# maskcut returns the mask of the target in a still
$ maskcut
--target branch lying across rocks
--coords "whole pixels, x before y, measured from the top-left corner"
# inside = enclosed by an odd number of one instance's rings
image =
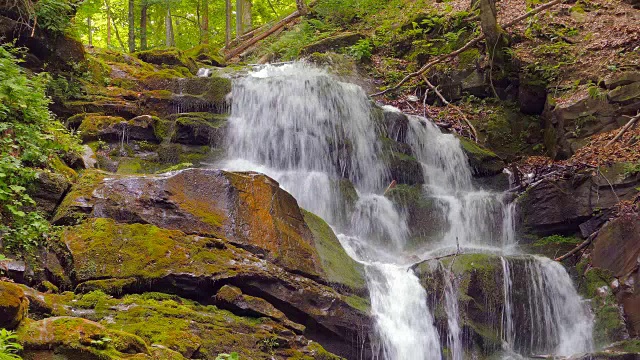
[[[425,65],[417,71],[409,74],[394,86],[379,92],[369,95],[372,97],[380,96],[392,91],[399,89],[402,85],[412,78],[420,75],[424,73],[435,65],[443,61],[456,56],[469,49],[486,38],[485,34],[481,34],[467,43],[459,49],[448,54],[442,55],[433,60]],[[563,1],[564,0],[553,0],[534,9],[507,23],[502,25],[502,29],[507,29],[530,17],[535,15]]]
[[[628,123],[620,130],[614,138],[605,145],[605,147],[608,147],[614,143],[628,130],[633,127],[640,118],[640,112],[638,112],[638,114],[630,119]]]
[[[575,248],[566,254],[559,257],[554,260],[560,262],[561,262],[572,256],[582,249],[589,245],[595,238],[598,235],[599,231],[597,231],[593,233],[584,241]]]

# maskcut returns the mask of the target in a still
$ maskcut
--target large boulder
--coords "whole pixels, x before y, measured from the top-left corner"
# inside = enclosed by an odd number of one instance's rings
[[[640,176],[627,177],[621,171],[621,164],[610,167],[573,173],[564,177],[543,179],[525,191],[517,200],[518,214],[520,218],[521,232],[542,235],[562,234],[569,235],[580,232],[584,237],[588,236],[604,223],[615,205],[621,200],[631,199],[638,192],[634,189],[640,184]]]
[[[18,285],[11,283],[2,281],[0,284],[0,328],[13,329],[20,324],[21,321],[26,317],[29,305],[29,302],[22,289]]]
[[[619,286],[616,293],[617,300],[623,307],[629,333],[633,336],[638,336],[640,332],[640,288],[639,284],[640,278],[639,262],[640,256],[640,214],[626,214],[611,221],[601,228],[595,240],[592,254],[592,265],[598,268],[606,270],[614,277],[618,279]]]
[[[61,236],[58,256],[65,265],[65,270],[80,287],[89,282],[93,288],[98,284],[102,290],[115,289],[114,294],[147,291],[157,291],[176,294],[205,303],[213,301],[245,314],[236,301],[222,295],[215,297],[220,287],[227,285],[237,287],[255,305],[253,311],[258,313],[258,301],[262,315],[286,321],[274,309],[282,313],[293,322],[307,326],[304,335],[312,339],[317,339],[331,351],[341,354],[348,354],[354,350],[346,339],[350,339],[369,328],[369,322],[366,310],[354,305],[355,296],[342,296],[334,290],[311,279],[291,273],[247,251],[216,238],[190,235],[178,230],[169,230],[146,224],[120,224],[111,219],[97,218],[67,229]],[[123,281],[106,284],[104,279],[118,279]],[[302,331],[297,325],[286,322],[287,326]],[[272,307],[255,298],[266,299]],[[228,307],[235,302],[235,307]]]
[[[186,55],[180,50],[173,48],[167,49],[156,49],[138,52],[135,55],[140,59],[148,63],[156,65],[177,67],[179,66],[187,68],[192,74],[196,74],[198,67],[194,59]]]
[[[137,353],[139,359],[152,359],[151,354],[145,342],[137,336],[117,330],[110,330],[98,323],[85,319],[74,317],[61,316],[48,318],[38,321],[28,320],[17,329],[18,338],[24,348],[24,357],[28,359],[59,358],[64,360],[79,359],[95,360],[110,359],[120,359]]]
[[[87,114],[82,121],[78,128],[84,141],[89,141],[100,140],[110,142],[126,142],[133,140],[156,142],[159,140],[156,134],[155,127],[160,119],[148,115],[144,115],[135,117],[130,120],[126,120],[122,117]]]
[[[190,169],[182,171],[153,176],[113,176],[96,179],[98,183],[87,183],[82,181],[72,189],[54,218],[56,224],[69,224],[82,215],[110,218],[123,223],[135,223],[152,224],[162,228],[178,230],[188,234],[220,238],[259,254],[291,271],[318,278],[322,272],[319,258],[314,247],[313,236],[306,224],[295,199],[288,193],[281,189],[276,181],[257,173],[234,173],[217,170]]]
[[[213,147],[220,147],[223,145],[227,116],[208,113],[189,113],[185,114],[179,114],[176,116],[172,141],[176,143],[191,145],[209,145]]]
[[[36,203],[37,209],[48,215],[52,215],[56,208],[63,198],[71,184],[64,175],[48,171],[42,171],[37,174],[35,183],[31,192],[31,197]]]
[[[356,33],[346,32],[320,40],[316,42],[306,46],[301,50],[301,55],[307,55],[315,53],[323,53],[340,49],[356,44],[360,40],[365,38],[365,36],[361,34]]]

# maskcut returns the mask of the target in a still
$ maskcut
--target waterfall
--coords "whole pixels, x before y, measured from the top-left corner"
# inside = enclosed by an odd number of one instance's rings
[[[220,167],[230,170],[250,170],[264,173],[278,181],[283,188],[291,193],[302,207],[323,217],[335,230],[341,243],[350,256],[364,265],[375,324],[375,335],[371,342],[375,359],[391,360],[440,360],[444,357],[456,360],[466,357],[462,336],[463,328],[459,307],[458,284],[454,274],[446,269],[443,296],[447,322],[446,337],[438,334],[424,288],[411,268],[412,264],[439,254],[462,252],[488,252],[502,255],[504,306],[500,331],[508,353],[563,355],[591,350],[591,319],[564,268],[550,259],[528,256],[517,256],[527,265],[516,267],[510,260],[516,252],[517,241],[514,228],[514,206],[504,193],[485,191],[474,186],[472,172],[459,140],[453,134],[444,134],[429,120],[414,116],[409,117],[406,141],[422,167],[425,180],[422,197],[433,200],[436,209],[447,222],[440,238],[419,245],[417,250],[408,251],[406,246],[410,233],[406,215],[381,193],[391,179],[381,153],[382,148],[378,135],[376,112],[363,90],[355,85],[338,81],[323,70],[301,63],[278,66],[267,65],[234,82],[232,111],[228,126],[227,157]],[[346,191],[341,184],[346,178],[353,186],[358,199],[349,206]],[[517,292],[528,294],[527,304],[514,305],[513,295]],[[448,352],[443,355],[441,339],[446,339]]]
[[[418,279],[408,266],[412,262],[402,258],[402,251],[407,238],[408,230],[405,217],[397,211],[389,199],[381,195],[388,180],[388,171],[380,156],[381,146],[376,131],[373,107],[362,88],[353,84],[336,81],[324,71],[301,63],[294,63],[281,66],[266,66],[233,84],[234,99],[229,123],[228,146],[228,159],[221,167],[232,170],[255,170],[269,175],[294,196],[302,207],[319,215],[344,233],[337,234],[349,254],[365,266],[377,336],[372,342],[376,358],[404,360],[441,359],[439,337],[426,301],[426,294]],[[338,183],[344,178],[349,179],[359,194],[355,209],[346,224],[340,224],[345,199]]]

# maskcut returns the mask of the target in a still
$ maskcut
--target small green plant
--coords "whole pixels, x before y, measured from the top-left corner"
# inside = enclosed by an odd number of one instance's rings
[[[23,348],[17,341],[17,337],[14,332],[4,329],[0,329],[0,360],[11,360],[22,359],[18,354]]]
[[[237,352],[233,352],[229,354],[225,353],[218,354],[215,360],[239,360],[240,358],[238,353]]]
[[[536,246],[558,245],[563,244],[578,244],[581,240],[575,237],[570,237],[559,235],[552,235],[547,237],[546,237],[539,240],[534,243],[535,247]]]
[[[370,40],[366,39],[362,39],[348,49],[348,53],[357,60],[360,61],[368,60],[372,57],[373,46]]]
[[[623,168],[623,175],[626,177],[632,176],[636,175],[640,173],[640,162],[636,163],[626,163]]]
[[[276,337],[272,337],[270,338],[266,338],[262,339],[259,343],[260,349],[270,354],[274,353],[275,349],[279,347],[279,343],[277,338]]]
[[[99,349],[105,349],[112,341],[112,339],[108,337],[100,337],[99,339],[91,340],[91,345]]]
[[[600,100],[605,100],[606,98],[606,92],[605,92],[598,86],[592,82],[590,82],[588,88],[588,94],[591,99]]]

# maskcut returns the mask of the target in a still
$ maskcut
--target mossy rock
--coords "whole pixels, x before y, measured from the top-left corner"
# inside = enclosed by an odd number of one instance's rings
[[[215,48],[208,44],[202,44],[195,47],[184,52],[185,55],[190,57],[201,63],[211,66],[220,67],[225,66],[225,62],[224,57],[219,55],[220,52],[219,49]]]
[[[303,210],[304,219],[313,234],[315,247],[319,255],[324,272],[324,278],[331,284],[339,289],[344,286],[349,290],[358,293],[363,293],[366,289],[366,282],[364,276],[364,267],[355,261],[346,253],[338,239],[329,225],[322,219],[316,215],[307,211]]]
[[[110,359],[120,359],[130,354],[138,354],[143,355],[142,359],[147,358],[143,356],[151,354],[146,344],[141,338],[131,334],[116,330],[110,330],[100,324],[81,318],[63,316],[49,318],[38,321],[25,321],[17,330],[18,341],[23,345],[26,359],[31,358],[30,353],[43,354],[38,351],[47,350],[64,354],[70,359],[78,358],[99,360]]]
[[[365,36],[361,34],[349,32],[345,32],[337,35],[331,36],[304,47],[301,51],[301,55],[307,55],[315,53],[325,53],[329,51],[333,51],[341,49],[356,44],[360,40],[365,38]]]
[[[145,62],[157,65],[163,65],[175,67],[183,67],[188,69],[193,74],[197,73],[198,68],[194,59],[186,55],[181,51],[175,48],[171,48],[167,49],[156,49],[138,52],[135,55],[140,59]]]
[[[480,176],[490,176],[499,174],[502,172],[506,165],[503,160],[499,158],[496,154],[489,150],[466,138],[459,137],[460,142],[463,150],[467,156],[469,163],[475,175]]]
[[[208,145],[214,147],[221,147],[224,141],[225,129],[228,115],[221,115],[206,113],[188,113],[175,119],[175,130],[172,138],[172,142],[189,145]]]
[[[19,325],[27,315],[29,306],[29,302],[22,289],[17,284],[1,281],[0,284],[0,328],[13,329]]]
[[[413,156],[401,152],[391,151],[389,152],[384,152],[383,156],[388,166],[392,180],[394,180],[398,183],[412,185],[424,183],[424,178],[422,166],[418,160]]]
[[[107,174],[107,173],[97,170],[86,170],[81,175],[77,182],[73,185],[70,191],[57,208],[56,213],[52,219],[53,224],[66,225],[75,224],[87,216],[91,211],[91,207],[90,202],[92,198],[94,190]]]

